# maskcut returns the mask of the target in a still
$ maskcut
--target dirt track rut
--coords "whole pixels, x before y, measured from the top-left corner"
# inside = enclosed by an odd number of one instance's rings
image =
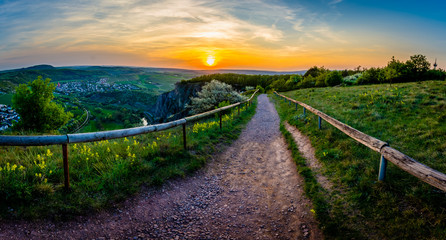
[[[90,216],[84,216],[68,222],[57,223],[48,221],[30,222],[0,222],[0,239],[7,239],[321,239],[322,235],[310,211],[311,203],[304,195],[302,178],[298,175],[285,141],[279,130],[279,118],[275,109],[265,94],[258,97],[257,112],[240,136],[231,146],[215,156],[205,168],[191,177],[170,182],[160,190],[149,189],[130,199],[118,208]]]

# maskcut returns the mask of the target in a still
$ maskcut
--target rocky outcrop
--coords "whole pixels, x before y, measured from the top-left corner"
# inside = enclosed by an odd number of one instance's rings
[[[161,94],[157,99],[156,104],[152,106],[150,110],[146,112],[146,116],[151,123],[158,123],[170,121],[179,119],[188,116],[189,111],[185,106],[190,103],[190,97],[195,97],[202,87],[202,83],[184,83],[179,82],[176,85],[174,90]]]

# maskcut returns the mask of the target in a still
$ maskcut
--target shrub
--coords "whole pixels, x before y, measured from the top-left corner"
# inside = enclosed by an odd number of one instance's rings
[[[343,79],[341,73],[337,71],[332,71],[328,73],[325,79],[325,82],[326,86],[335,86],[341,84]]]
[[[197,97],[192,97],[190,105],[187,107],[191,108],[191,113],[195,114],[207,111],[214,109],[222,102],[227,101],[231,104],[244,100],[245,98],[235,91],[233,90],[232,86],[218,81],[213,79],[212,81],[203,86],[202,90],[199,92]]]

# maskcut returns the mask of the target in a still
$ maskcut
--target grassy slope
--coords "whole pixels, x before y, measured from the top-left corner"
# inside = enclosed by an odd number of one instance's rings
[[[69,153],[71,188],[69,193],[64,192],[63,185],[62,151],[60,146],[36,147],[0,147],[0,218],[43,218],[47,217],[60,218],[66,218],[75,215],[99,210],[138,191],[141,185],[155,186],[160,185],[167,179],[177,177],[183,177],[204,165],[209,157],[213,153],[225,143],[229,143],[236,139],[245,125],[255,113],[256,100],[251,108],[242,108],[241,117],[235,111],[223,117],[223,130],[219,129],[218,121],[214,118],[188,124],[187,131],[188,152],[183,150],[182,135],[182,129],[179,127],[165,131],[142,135],[132,138],[81,144],[69,144]]]
[[[309,136],[316,150],[317,156],[324,165],[326,174],[343,193],[328,195],[322,201],[330,202],[329,212],[330,218],[322,219],[322,225],[328,226],[326,233],[334,238],[408,239],[444,239],[446,235],[446,194],[418,180],[390,163],[386,183],[377,183],[379,160],[379,154],[357,143],[338,130],[324,122],[322,131],[317,129],[317,119],[311,112],[304,117],[300,107],[297,112],[293,108],[279,101],[277,106],[282,119],[287,120]],[[387,85],[378,85],[338,88],[307,89],[284,93],[285,95],[306,103],[363,132],[387,142],[393,147],[423,163],[446,173],[446,81],[429,81],[428,82]],[[328,227],[337,224],[338,230]],[[322,216],[324,212],[316,212]]]

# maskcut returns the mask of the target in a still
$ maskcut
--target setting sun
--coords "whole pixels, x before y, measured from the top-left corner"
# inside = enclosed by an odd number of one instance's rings
[[[209,55],[208,57],[207,55],[206,64],[209,66],[213,66],[215,63],[215,57],[211,55]]]

